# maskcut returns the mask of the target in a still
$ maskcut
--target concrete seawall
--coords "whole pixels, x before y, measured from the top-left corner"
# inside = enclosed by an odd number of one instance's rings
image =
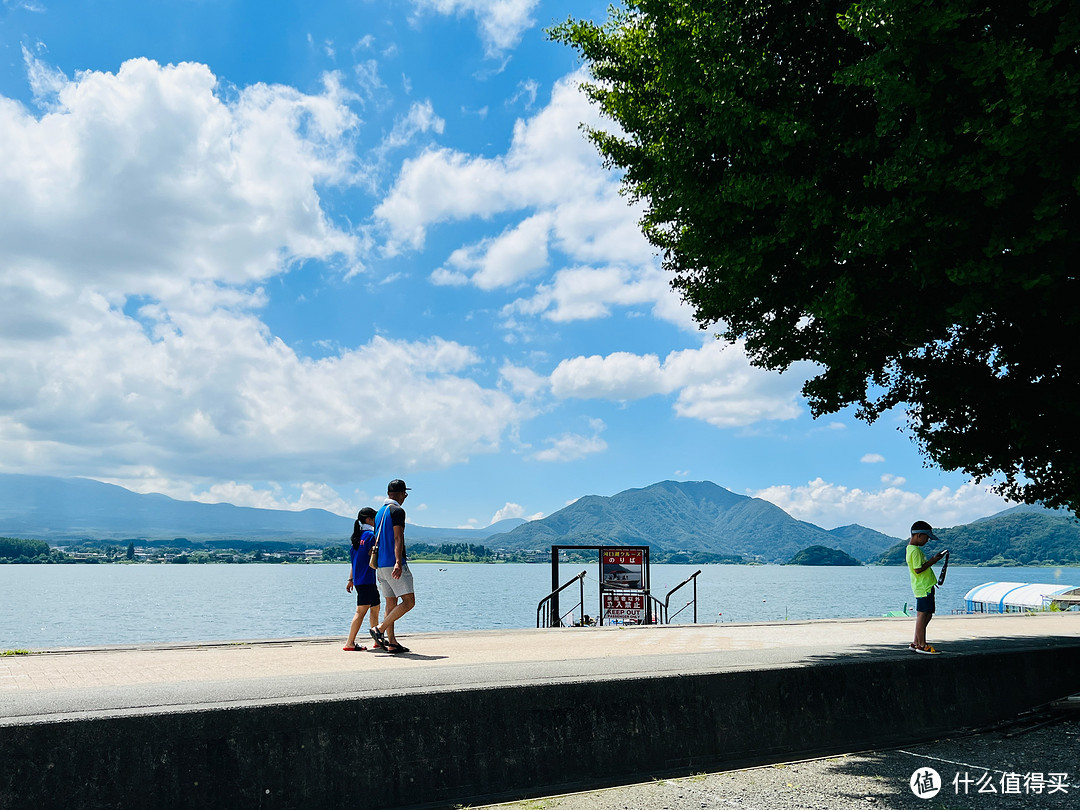
[[[688,652],[674,662],[657,652],[652,670],[636,656],[600,652],[598,666],[581,672],[533,669],[512,661],[486,684],[471,669],[466,679],[440,656],[443,676],[428,683],[343,694],[345,690],[204,702],[144,700],[132,686],[128,707],[115,702],[52,715],[9,712],[0,725],[0,809],[31,807],[229,807],[233,808],[398,807],[425,804],[450,805],[643,779],[915,742],[961,728],[989,723],[1080,690],[1080,621],[1044,623],[1049,633],[1002,634],[1005,624],[986,623],[987,632],[973,635],[964,624],[944,656],[918,656],[883,640],[870,623],[792,624],[771,632],[790,635],[792,656],[779,655],[785,647],[745,644],[727,668],[716,651]],[[708,637],[699,628],[643,628],[621,635],[595,634],[604,644]],[[586,632],[540,631],[527,639],[568,640],[589,648]],[[816,632],[837,635],[830,652],[815,652],[801,644]],[[403,684],[401,661],[366,652],[363,673],[383,658]],[[881,625],[906,639],[911,623]]]

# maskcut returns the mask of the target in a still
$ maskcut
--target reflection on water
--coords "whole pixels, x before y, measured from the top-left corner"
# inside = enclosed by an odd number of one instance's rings
[[[356,599],[345,591],[347,565],[140,565],[0,565],[0,650],[156,642],[238,640],[346,634]],[[906,567],[830,567],[705,565],[652,565],[653,595],[663,600],[667,592],[698,569],[698,622],[765,621],[875,616],[913,604]],[[552,590],[550,565],[411,563],[416,581],[417,607],[401,621],[401,632],[535,627],[537,603]],[[951,566],[945,587],[938,591],[938,609],[943,615],[962,607],[964,594],[978,583],[1003,580],[1080,585],[1080,568],[966,568]],[[561,582],[586,569],[585,612],[594,616],[599,612],[598,565],[565,562],[560,569]],[[689,584],[671,598],[671,615],[683,608],[693,593]],[[577,602],[577,586],[564,591],[562,612]],[[692,622],[693,606],[684,608],[674,622]]]

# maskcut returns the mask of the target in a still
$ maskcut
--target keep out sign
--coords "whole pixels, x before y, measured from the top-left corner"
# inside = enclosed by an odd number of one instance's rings
[[[644,621],[645,615],[645,595],[641,593],[603,593],[603,604],[605,616],[608,620],[617,620],[640,623]]]

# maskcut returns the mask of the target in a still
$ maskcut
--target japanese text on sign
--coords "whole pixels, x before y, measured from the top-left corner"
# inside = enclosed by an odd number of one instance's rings
[[[643,593],[604,593],[603,598],[604,611],[607,618],[640,622],[644,620],[645,598]]]

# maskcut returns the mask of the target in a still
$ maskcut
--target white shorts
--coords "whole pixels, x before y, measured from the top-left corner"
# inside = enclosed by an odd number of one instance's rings
[[[414,583],[413,576],[406,561],[402,566],[400,578],[396,579],[392,578],[393,567],[382,567],[377,569],[377,579],[383,598],[400,597],[414,593]]]

